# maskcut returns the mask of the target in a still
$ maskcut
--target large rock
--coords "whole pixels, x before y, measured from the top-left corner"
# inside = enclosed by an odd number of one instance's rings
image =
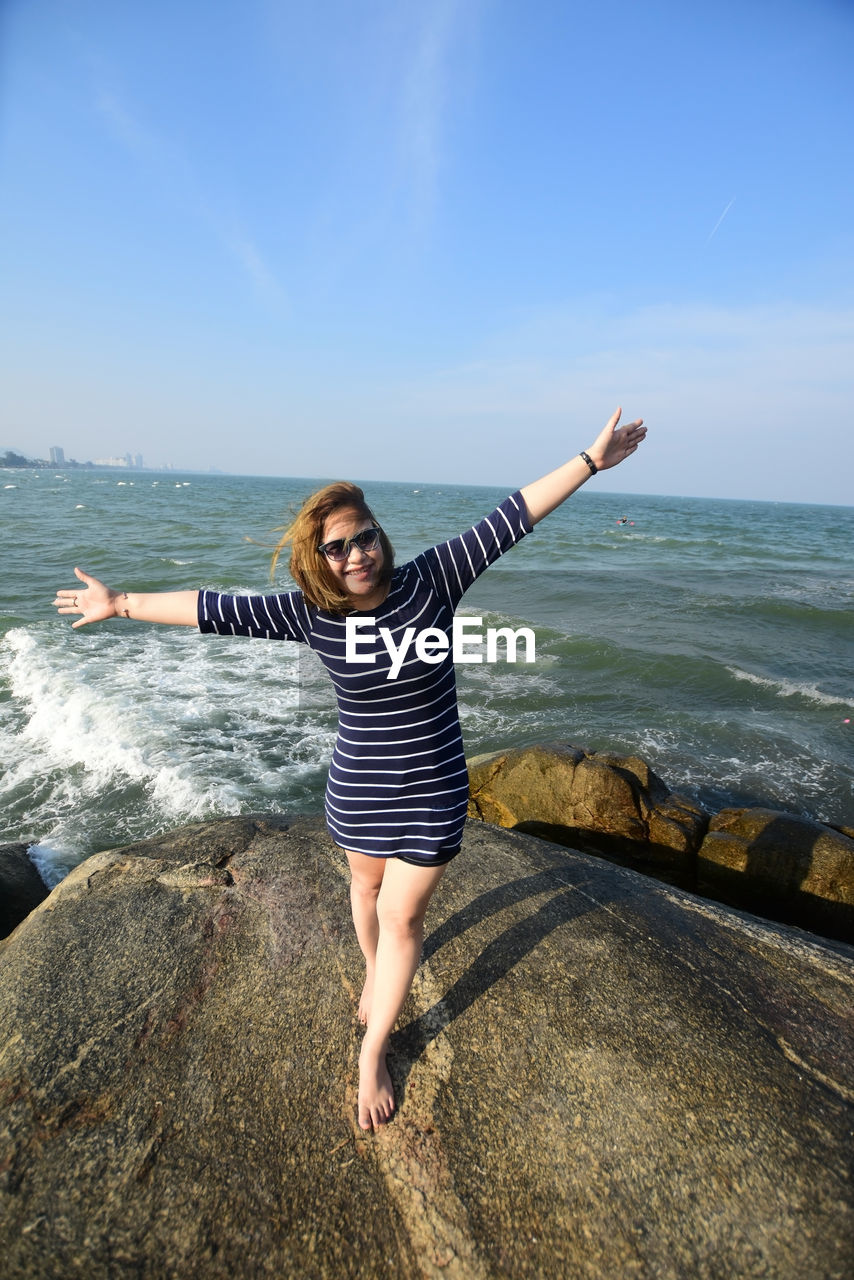
[[[854,940],[854,840],[840,830],[789,814],[761,808],[725,809],[713,817],[698,855],[697,869],[699,890],[765,914],[772,914],[847,941]]]
[[[27,853],[28,847],[27,843],[0,844],[0,938],[7,936],[47,895],[49,891]]]
[[[703,810],[688,799],[671,791],[642,758],[587,751],[567,744],[543,744],[475,757],[468,761],[470,790],[469,816],[509,828],[526,831],[575,848],[585,848],[622,863],[671,873],[671,879],[685,887],[693,887],[696,857],[708,820]]]
[[[431,907],[424,961],[395,1037],[391,1062],[401,1107],[393,1124],[371,1137],[354,1125],[361,960],[349,925],[346,866],[317,820],[237,819],[202,825],[89,859],[60,884],[0,948],[2,1127],[0,1138],[0,1252],[5,1280],[315,1277],[596,1278],[821,1280],[848,1275],[854,1238],[849,1162],[854,1072],[851,1020],[854,951],[720,908],[626,869],[524,836],[473,823]]]

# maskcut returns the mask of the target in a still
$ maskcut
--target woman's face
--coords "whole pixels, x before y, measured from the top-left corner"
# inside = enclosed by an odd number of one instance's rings
[[[385,561],[380,541],[372,551],[363,551],[351,543],[345,559],[334,561],[325,556],[328,570],[351,598],[354,608],[360,611],[369,611],[381,604],[387,595],[388,583],[380,584],[379,579]],[[354,509],[342,509],[332,513],[324,523],[321,542],[325,544],[333,541],[350,539],[360,532],[374,527],[373,521],[368,517],[360,516]]]

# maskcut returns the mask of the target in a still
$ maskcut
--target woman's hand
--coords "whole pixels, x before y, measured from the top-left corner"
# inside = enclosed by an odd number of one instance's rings
[[[75,567],[74,572],[80,581],[85,584],[85,588],[57,591],[56,597],[53,603],[60,615],[79,613],[83,616],[72,624],[72,628],[79,628],[88,624],[105,620],[118,615],[115,602],[121,593],[111,589],[97,579],[82,572],[79,568]]]
[[[552,472],[521,489],[521,493],[526,505],[531,523],[535,525],[576,491],[591,478],[592,471],[584,457],[580,453]],[[641,419],[617,428],[622,409],[618,408],[588,451],[590,459],[598,471],[614,467],[635,452],[647,434]]]
[[[78,613],[83,616],[71,625],[76,628],[115,617],[130,618],[141,621],[171,625],[198,626],[198,604],[199,592],[195,590],[168,592],[140,593],[113,590],[97,579],[84,573],[76,566],[74,572],[85,588],[58,591],[53,604],[61,615]]]
[[[596,440],[587,451],[598,470],[604,470],[614,467],[634,453],[647,434],[642,418],[621,427],[617,426],[622,410],[618,408]]]

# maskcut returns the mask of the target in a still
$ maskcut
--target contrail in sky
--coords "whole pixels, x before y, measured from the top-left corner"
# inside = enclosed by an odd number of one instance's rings
[[[707,246],[716,233],[731,208],[735,202],[736,197],[733,197],[726,206],[717,221],[706,241]]]

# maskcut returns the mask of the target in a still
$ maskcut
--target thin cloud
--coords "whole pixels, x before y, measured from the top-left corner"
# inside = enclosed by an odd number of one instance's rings
[[[123,145],[128,152],[137,159],[162,162],[166,154],[166,147],[155,135],[145,129],[131,115],[115,94],[106,90],[100,90],[96,97],[96,109],[107,121],[112,133]]]
[[[382,399],[396,419],[433,428],[450,422],[455,432],[506,423],[595,421],[619,400],[628,416],[643,414],[659,429],[665,417],[684,434],[678,452],[690,458],[695,432],[701,425],[716,446],[725,441],[734,459],[752,430],[762,439],[771,422],[783,434],[797,470],[805,443],[820,422],[836,459],[848,458],[839,473],[853,466],[850,404],[852,397],[851,352],[854,347],[854,309],[787,304],[774,306],[718,307],[673,304],[644,308],[619,316],[597,307],[547,308],[520,327],[497,334],[455,365],[411,371],[408,376],[383,381]],[[520,455],[533,448],[536,432],[517,437]],[[373,402],[369,412],[378,420],[382,406]]]
[[[246,236],[238,232],[231,235],[218,232],[223,243],[233,256],[242,266],[252,281],[258,293],[272,301],[283,301],[285,297],[284,291],[263,258],[256,245]]]
[[[541,471],[579,428],[589,429],[621,402],[627,418],[641,414],[647,421],[652,435],[633,482],[650,491],[850,503],[849,477],[854,466],[850,412],[852,394],[851,351],[854,346],[854,310],[789,305],[721,308],[684,305],[650,307],[620,317],[595,308],[549,309],[512,332],[507,331],[454,367],[417,373],[383,388],[389,414],[409,424],[412,441],[427,440],[413,474],[430,475],[430,454],[465,438],[470,452],[482,451],[484,481]],[[826,454],[834,458],[834,474],[804,466],[810,442],[821,430]],[[496,430],[508,435],[499,473],[490,451]],[[383,423],[384,405],[373,405],[370,420]],[[549,332],[548,355],[544,355],[541,331]]]
[[[107,123],[111,132],[136,162],[147,166],[158,189],[181,193],[181,203],[192,210],[209,228],[220,245],[247,276],[257,293],[269,301],[281,302],[285,297],[284,291],[252,238],[241,230],[232,229],[229,219],[204,194],[186,158],[168,141],[145,127],[112,90],[100,89],[96,95],[96,108]]]
[[[736,197],[733,197],[726,206],[717,221],[706,241],[706,245],[709,244],[723,222],[735,202]]]
[[[414,194],[416,211],[420,219],[428,219],[434,207],[442,159],[444,129],[449,96],[449,62],[458,37],[463,10],[459,0],[439,0],[420,7],[420,27],[416,34],[414,49],[406,70],[402,86],[401,147]]]

